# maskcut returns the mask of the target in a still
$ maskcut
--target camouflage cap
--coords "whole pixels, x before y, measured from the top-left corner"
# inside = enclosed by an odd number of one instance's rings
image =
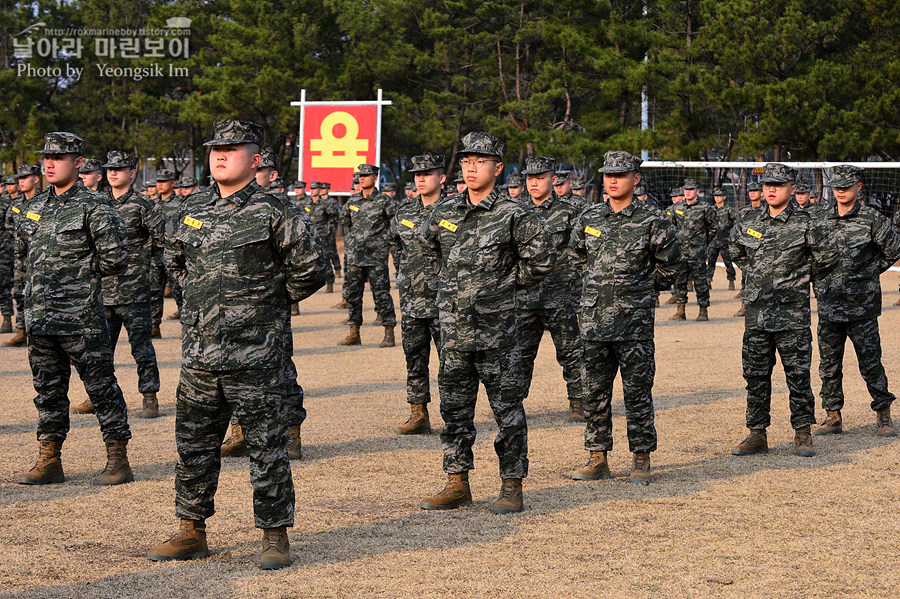
[[[107,163],[101,165],[104,168],[136,168],[138,161],[138,157],[122,151],[113,150],[107,153]]]
[[[810,197],[813,198],[820,198],[821,196],[820,192],[816,190],[812,190],[811,193]]]
[[[685,178],[684,181],[683,189],[698,189],[699,187],[698,183],[692,178]]]
[[[748,184],[748,191],[762,191],[762,187],[761,183],[755,181]]]
[[[458,174],[454,180],[454,183],[458,184],[461,183],[465,183],[465,181],[461,173],[459,176]]]
[[[83,160],[83,164],[79,169],[79,173],[88,173],[96,171],[101,169],[103,165],[103,161],[98,159],[88,158]]]
[[[798,194],[806,194],[810,193],[810,187],[807,183],[803,183],[798,185],[796,192]]]
[[[27,176],[39,176],[42,174],[41,167],[37,165],[31,164],[24,164],[19,166],[17,175],[19,176],[16,178],[21,178]]]
[[[507,179],[507,183],[509,187],[520,187],[523,185],[523,181],[521,177],[517,175],[513,175]]]
[[[13,174],[3,180],[3,183],[7,185],[16,185],[18,181],[18,176],[14,174]]]
[[[574,190],[580,190],[585,189],[586,185],[586,182],[580,179],[576,179],[572,181],[571,189]]]
[[[636,185],[634,189],[634,195],[640,196],[641,195],[647,195],[647,190],[645,186],[641,183],[637,185]]]
[[[293,186],[296,190],[298,188],[302,189],[306,189],[306,182],[302,180],[297,180],[299,181],[295,181]]]
[[[527,157],[525,163],[525,169],[521,170],[521,174],[526,176],[531,175],[539,175],[548,172],[555,173],[556,166],[556,162],[555,158],[543,156],[539,156],[537,157]]]
[[[263,130],[261,126],[251,121],[247,121],[236,119],[223,119],[213,121],[212,133],[213,139],[203,144],[205,146],[233,145],[249,143],[259,145],[261,144]]]
[[[767,163],[764,167],[764,173],[762,177],[762,183],[780,184],[781,183],[794,183],[797,177],[798,171],[781,163]]]
[[[308,184],[309,189],[320,189],[321,185],[319,181],[312,181]]]
[[[279,188],[284,188],[285,184],[283,178],[279,177],[272,181],[271,187],[272,189]]]
[[[417,187],[414,183],[410,182],[411,183],[406,183],[404,189],[406,190],[413,191],[417,191]]]
[[[502,159],[504,153],[506,148],[506,144],[498,138],[488,133],[480,131],[474,131],[466,134],[461,140],[463,146],[459,153],[463,155],[466,154],[480,154],[488,156],[493,156]]]
[[[623,173],[627,172],[638,171],[642,161],[640,158],[628,152],[622,151],[609,151],[604,154],[604,163],[602,167],[597,170],[601,173]]]
[[[411,158],[411,165],[408,171],[412,173],[422,172],[435,169],[445,169],[445,157],[441,154],[428,154],[418,155]]]
[[[160,169],[156,171],[156,181],[173,181],[177,179],[175,172],[169,169]]]
[[[396,191],[396,184],[393,182],[385,182],[382,186],[382,191]]]
[[[44,135],[44,147],[36,152],[40,154],[71,154],[83,155],[86,146],[86,142],[82,138],[75,134],[67,132],[51,132]]]
[[[354,184],[358,184],[359,182],[359,173],[354,173],[352,181]]]
[[[670,197],[682,196],[683,194],[683,189],[680,187],[674,187],[670,189]]]
[[[197,180],[193,177],[184,177],[174,186],[180,188],[188,188],[197,186]]]
[[[862,168],[849,165],[838,165],[833,168],[832,176],[828,182],[828,186],[840,188],[851,186],[862,181],[861,177],[863,170]]]
[[[555,175],[562,181],[569,178],[572,172],[570,169],[560,169],[555,171]]]
[[[357,169],[357,173],[360,175],[377,175],[380,169],[377,166],[369,164],[360,164]]]
[[[323,189],[330,189],[331,187],[331,183],[329,182],[320,182],[320,188]]]
[[[713,196],[727,196],[727,194],[724,189],[720,188],[721,187],[716,187],[713,191]]]
[[[260,152],[261,160],[258,168],[275,168],[274,155],[270,150],[266,149],[262,149]]]
[[[149,187],[154,187],[158,184],[156,178],[150,178],[146,180],[146,185]]]

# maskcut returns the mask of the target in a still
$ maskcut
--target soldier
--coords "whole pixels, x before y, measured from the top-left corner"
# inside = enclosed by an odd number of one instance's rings
[[[522,355],[526,396],[530,389],[536,356],[545,330],[549,330],[556,350],[556,358],[563,370],[563,377],[566,383],[569,407],[568,422],[584,422],[582,373],[583,349],[580,336],[576,307],[576,290],[578,278],[570,263],[567,247],[581,207],[556,195],[555,159],[547,157],[526,158],[525,169],[521,172],[525,176],[530,202],[528,207],[538,215],[552,238],[557,252],[557,260],[553,271],[536,286],[519,291],[517,295],[518,331]]]
[[[571,189],[573,196],[577,196],[576,200],[579,205],[583,206],[587,205],[586,190],[586,184],[581,178],[574,180],[571,184]]]
[[[86,143],[78,136],[67,132],[52,132],[44,135],[43,165],[50,188],[31,199],[16,232],[16,252],[25,286],[25,320],[30,365],[37,394],[34,400],[38,413],[37,437],[40,443],[39,459],[31,469],[18,475],[17,483],[33,485],[64,482],[65,478],[60,458],[61,448],[69,429],[69,402],[67,393],[73,363],[96,410],[107,452],[107,463],[103,472],[91,482],[95,485],[117,485],[135,480],[127,459],[126,447],[131,436],[124,397],[115,377],[108,329],[101,298],[101,276],[116,275],[127,266],[124,225],[116,210],[99,194],[90,191],[77,179]]]
[[[676,203],[666,211],[667,216],[677,228],[682,245],[682,252],[686,267],[675,282],[675,297],[677,310],[670,320],[686,320],[685,308],[687,303],[688,283],[692,281],[699,307],[698,321],[708,321],[709,289],[707,278],[707,256],[709,244],[715,239],[717,233],[718,219],[714,207],[698,200],[698,184],[692,179],[686,178],[683,188],[684,200]]]
[[[98,191],[103,178],[102,165],[104,161],[97,159],[89,158],[83,160],[83,164],[79,169],[79,175],[84,186],[93,191]]]
[[[563,199],[567,203],[572,204],[575,202],[571,199],[572,193],[571,188],[572,182],[570,178],[571,170],[559,170],[555,172],[556,180],[554,184],[553,189],[557,196]]]
[[[507,194],[512,198],[517,200],[521,199],[524,187],[522,178],[516,174],[507,178]],[[463,192],[466,189],[464,181],[463,184],[464,187]]]
[[[811,190],[809,202],[810,202],[810,206],[815,206],[820,203],[820,192],[817,190]]]
[[[684,199],[684,192],[683,188],[679,187],[675,187],[671,189],[670,194],[671,201],[673,205],[683,201]]]
[[[872,398],[871,407],[876,413],[877,435],[882,436],[896,436],[889,409],[895,397],[888,389],[888,383],[881,359],[882,352],[878,323],[881,307],[880,275],[900,258],[900,236],[887,219],[877,210],[857,200],[862,187],[862,168],[841,164],[833,169],[833,178],[827,183],[833,190],[837,204],[830,209],[819,213],[820,217],[831,222],[840,255],[839,266],[826,277],[814,283],[819,316],[817,333],[820,359],[819,372],[822,383],[820,395],[826,418],[812,434],[821,435],[843,432],[841,410],[843,406],[842,371],[844,349],[848,336],[855,348],[861,374]]]
[[[7,223],[10,234],[14,236],[16,230],[27,212],[26,208],[28,204],[40,191],[41,167],[33,164],[24,164],[19,166],[16,184],[18,195],[11,197]],[[4,346],[11,347],[26,345],[25,322],[24,280],[19,277],[17,282],[14,270],[13,281],[13,296],[17,307],[16,334],[10,339],[3,343]],[[24,274],[24,265],[19,265],[23,267],[18,271]]]
[[[766,204],[745,214],[731,231],[729,243],[732,259],[746,274],[746,284],[741,294],[746,308],[742,355],[743,374],[747,384],[746,424],[751,434],[732,450],[733,455],[748,455],[768,452],[766,430],[770,423],[771,379],[777,352],[780,356],[788,386],[792,427],[795,431],[795,455],[807,457],[815,456],[809,427],[814,423],[814,398],[810,384],[811,343],[809,283],[825,276],[838,264],[840,257],[830,229],[824,219],[814,219],[808,212],[798,209],[790,200],[795,188],[797,171],[779,163],[765,164],[762,180]]]
[[[795,199],[800,208],[805,209],[810,208],[810,201],[811,191],[809,185],[805,184],[799,184],[795,195]]]
[[[169,239],[177,224],[173,220],[181,205],[182,201],[174,192],[174,186],[177,179],[174,171],[167,169],[159,169],[156,174],[159,203],[164,216],[165,226],[165,238]],[[159,290],[163,291],[168,288],[176,304],[176,311],[167,317],[171,320],[179,320],[182,301],[182,288],[180,282],[170,274],[167,270],[159,285]],[[161,297],[157,292],[157,300],[153,312],[153,324],[157,326],[161,323],[163,308]]]
[[[13,286],[14,264],[13,230],[7,223],[7,213],[10,209],[12,198],[7,192],[7,187],[4,181],[0,188],[0,315],[2,315],[2,324],[0,324],[0,333],[13,333],[12,321],[13,313]]]
[[[336,278],[342,276],[341,262],[336,243],[336,235],[338,220],[331,221],[331,226],[319,234],[324,235],[324,242],[326,254],[331,263]],[[337,210],[339,216],[341,207],[339,200],[335,197],[330,196],[331,183],[327,182],[320,182],[320,191],[319,193],[320,201],[326,201],[330,204]]]
[[[333,266],[334,262],[340,264],[339,259],[335,260],[336,248],[334,237],[340,215],[340,207],[336,199],[330,198],[320,182],[313,182],[309,187],[315,186],[309,200],[303,208],[315,230],[317,241],[326,259],[325,273],[326,277],[326,293],[332,293],[336,275]]]
[[[728,237],[731,229],[737,221],[737,215],[734,209],[725,205],[727,194],[722,188],[715,188],[713,192],[717,222],[716,236],[709,245],[708,256],[708,284],[711,289],[717,261],[720,254],[725,265],[728,284],[728,290],[735,290],[736,273],[728,249]]]
[[[16,347],[26,344],[24,312],[24,281],[17,275],[25,269],[18,265],[14,250],[14,236],[19,223],[24,217],[27,212],[25,208],[26,200],[23,194],[19,193],[18,175],[12,175],[4,180],[7,193],[8,206],[3,215],[4,229],[8,234],[12,254],[9,259],[12,266],[11,285],[11,290],[16,309],[15,328],[15,335],[1,344],[7,347]]]
[[[500,432],[493,444],[500,460],[501,492],[491,511],[502,514],[523,510],[522,481],[528,471],[526,418],[523,403],[525,393],[520,349],[517,343],[515,289],[534,286],[550,273],[557,258],[553,245],[538,216],[498,191],[495,184],[503,169],[502,157],[506,144],[484,132],[471,132],[463,137],[460,164],[468,189],[436,207],[422,227],[426,253],[437,266],[437,300],[441,332],[441,362],[439,371],[440,409],[445,425],[441,432],[444,471],[449,475],[443,491],[420,502],[422,509],[454,509],[472,502],[467,473],[474,468],[472,448],[476,435],[474,416],[479,381],[483,383]]]
[[[191,194],[198,190],[197,180],[193,177],[185,176],[180,180],[179,184],[182,190],[182,198],[185,198]]]
[[[147,191],[146,195],[155,201],[158,199],[158,190],[156,181],[155,177],[147,181]]]
[[[467,187],[466,182],[464,178],[462,172],[454,179],[454,183],[456,187],[456,193],[462,193],[466,191]],[[521,192],[521,188],[519,191]],[[521,186],[521,179],[520,184]]]
[[[390,199],[378,191],[375,185],[378,175],[378,167],[362,163],[359,167],[359,183],[361,192],[350,197],[341,212],[341,222],[345,229],[345,257],[347,272],[344,285],[345,297],[349,305],[349,316],[350,334],[338,343],[344,345],[361,345],[359,329],[362,323],[362,302],[365,282],[368,280],[375,303],[375,310],[382,318],[385,333],[379,347],[391,347],[395,346],[394,329],[396,318],[393,301],[390,292],[390,281],[387,264],[388,258],[388,235],[394,210]]]
[[[419,195],[401,203],[391,222],[390,235],[391,246],[398,258],[397,284],[400,296],[402,343],[407,366],[407,399],[411,412],[408,420],[392,429],[399,434],[429,434],[431,430],[428,408],[430,401],[430,381],[429,372],[430,346],[432,341],[440,354],[440,343],[436,289],[431,263],[426,257],[419,231],[435,206],[446,200],[441,188],[446,180],[444,156],[426,154],[413,157],[408,171],[414,175]]]
[[[599,169],[610,200],[585,209],[579,217],[571,241],[575,267],[581,274],[582,337],[584,345],[583,377],[585,390],[585,449],[591,452],[587,465],[571,474],[575,480],[595,480],[611,478],[606,454],[613,448],[611,403],[616,372],[621,370],[629,447],[633,455],[633,467],[628,479],[634,484],[650,484],[650,455],[657,447],[652,390],[655,372],[654,317],[657,290],[668,288],[683,267],[679,240],[674,226],[659,213],[634,200],[633,191],[641,177],[639,170],[641,159],[625,151],[609,151],[604,156],[604,165]]]
[[[415,183],[410,182],[405,184],[405,195],[407,200],[411,200],[417,197],[418,193]]]
[[[308,201],[309,196],[306,192],[306,181],[300,180],[294,183],[293,191],[295,192],[296,200],[298,202],[304,201]]]
[[[181,520],[180,530],[167,541],[150,549],[148,559],[159,561],[192,559],[209,556],[204,521],[214,513],[213,501],[220,467],[219,444],[233,411],[241,420],[250,449],[255,525],[264,530],[259,566],[263,569],[278,569],[291,564],[286,528],[293,525],[294,493],[287,451],[285,384],[283,376],[285,315],[289,301],[305,299],[323,285],[322,259],[301,214],[258,186],[254,179],[259,162],[260,126],[246,121],[220,119],[214,123],[214,139],[210,141],[210,171],[215,182],[209,189],[188,196],[177,212],[174,234],[166,240],[166,265],[186,288],[182,309],[183,341],[181,374],[177,394],[176,441],[179,457],[176,469],[176,514]]]

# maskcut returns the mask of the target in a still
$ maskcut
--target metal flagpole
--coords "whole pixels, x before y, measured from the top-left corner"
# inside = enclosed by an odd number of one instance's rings
[[[381,156],[381,138],[382,116],[382,107],[383,93],[381,87],[377,91],[377,110],[376,129],[375,152],[375,167],[381,168],[380,158]]]
[[[303,180],[303,167],[304,137],[305,113],[305,104],[306,92],[305,88],[301,90],[301,98],[299,104],[300,108],[299,141],[298,147],[299,149],[298,172],[298,181]],[[291,105],[297,105],[297,103],[292,102]]]

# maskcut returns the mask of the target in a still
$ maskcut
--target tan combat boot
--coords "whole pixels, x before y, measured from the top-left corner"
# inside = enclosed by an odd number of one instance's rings
[[[163,543],[151,548],[147,555],[148,559],[155,561],[188,560],[209,557],[210,553],[207,545],[205,520],[192,520],[182,519],[177,533]]]
[[[328,282],[330,283],[326,283],[326,287],[325,292],[328,293],[333,293],[333,282]]]
[[[682,303],[678,303],[676,313],[669,320],[682,321],[686,320],[686,316],[685,312],[686,304]]]
[[[734,297],[733,299],[742,299],[742,293],[743,292],[739,291],[738,292]]]
[[[301,425],[292,425],[288,427],[289,439],[287,447],[289,459],[302,459]]]
[[[633,456],[633,468],[629,476],[629,483],[636,484],[649,485],[651,480],[650,467],[650,453],[635,452]]]
[[[842,418],[839,410],[826,410],[826,418],[816,430],[811,433],[818,436],[830,434],[842,434]]]
[[[582,400],[570,400],[570,411],[567,418],[567,422],[586,422],[586,420]]]
[[[795,430],[795,454],[804,457],[812,457],[817,454],[812,446],[812,441],[810,431],[810,426],[806,426]]]
[[[221,455],[226,455],[232,457],[240,457],[249,455],[249,451],[247,443],[242,432],[242,428],[240,424],[234,424],[232,427],[232,433],[230,437],[224,441],[220,449]]]
[[[20,474],[17,479],[17,484],[38,485],[64,482],[65,480],[60,458],[61,452],[62,441],[41,440],[40,443],[39,456],[37,461],[33,467],[28,471]]]
[[[590,451],[590,456],[586,465],[572,473],[572,478],[576,480],[585,480],[590,481],[604,479],[611,479],[611,474],[608,464],[606,451]]]
[[[891,437],[898,436],[892,422],[890,410],[890,406],[889,406],[876,412],[877,416],[877,435],[884,437]]]
[[[2,345],[8,347],[17,347],[25,344],[27,339],[24,328],[18,328],[14,337],[2,343]]]
[[[469,485],[468,472],[452,473],[448,474],[448,480],[443,490],[437,494],[423,499],[420,503],[421,508],[427,510],[447,510],[469,505],[472,503],[472,498]]]
[[[383,323],[383,318],[381,314],[380,313],[376,313],[376,317],[374,321],[373,320],[374,324],[382,325]]]
[[[745,439],[737,446],[731,450],[732,455],[742,456],[747,455],[751,455],[761,453],[768,453],[767,436],[765,428],[756,430],[751,429],[749,436]]]
[[[127,483],[134,481],[134,477],[127,458],[127,439],[118,440],[116,439],[109,439],[105,441],[107,453],[107,463],[105,469],[97,477],[92,480],[92,485],[99,486],[109,486]]]
[[[170,320],[179,320],[180,318],[180,310],[176,308],[176,311],[166,317]]]
[[[728,290],[731,291],[735,290],[735,281],[731,280],[729,280],[728,283]]]
[[[666,299],[666,304],[670,304],[672,305],[676,304],[676,295],[674,292],[667,301]]]
[[[12,319],[10,315],[4,315],[3,317],[2,324],[0,324],[0,334],[5,333],[10,333],[13,331],[12,324]]]
[[[91,414],[95,413],[95,410],[91,400],[87,399],[82,403],[76,406],[72,406],[69,410],[73,413],[82,414]]]
[[[152,325],[151,335],[151,339],[160,339],[162,338],[160,326],[159,324],[156,324]]]
[[[143,405],[140,417],[145,419],[150,418],[155,418],[159,416],[158,403],[156,392],[148,392],[143,394]]]
[[[335,268],[334,271],[336,277],[342,277],[342,272],[341,268]]]
[[[384,325],[385,332],[384,337],[379,346],[380,348],[394,347],[395,343],[394,326]]]
[[[709,321],[708,311],[708,307],[702,305],[699,309],[699,314],[695,321]]]
[[[713,279],[708,279],[707,281],[708,287],[711,291],[712,288]]]
[[[291,565],[289,541],[285,526],[279,528],[263,529],[262,550],[260,555],[259,564],[260,569],[265,570],[272,570],[284,568]]]
[[[736,317],[741,317],[745,316],[745,305],[743,301],[742,300],[739,310],[733,315]]]
[[[339,303],[331,307],[334,309],[348,309],[350,306],[346,299],[342,299]]]
[[[337,343],[343,345],[361,345],[361,340],[359,332],[359,326],[351,324],[350,327],[350,331],[347,337],[342,340]]]
[[[409,417],[405,423],[394,427],[394,432],[403,435],[428,434],[432,432],[427,406],[424,404],[410,404],[411,412]]]
[[[299,302],[295,302],[291,304],[290,311],[290,315],[293,316],[297,316],[300,314],[299,307]]]
[[[899,299],[892,305],[899,306],[900,306],[900,299]]]
[[[504,514],[521,512],[523,508],[522,478],[503,478],[500,493],[498,498],[493,505],[491,511],[497,514]]]

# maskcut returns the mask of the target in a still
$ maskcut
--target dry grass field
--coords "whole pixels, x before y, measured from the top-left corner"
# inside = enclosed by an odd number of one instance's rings
[[[372,325],[372,300],[367,290],[362,347],[343,348],[335,344],[345,334],[344,313],[330,308],[341,296],[320,292],[301,305],[302,315],[293,319],[295,354],[310,416],[303,428],[304,459],[292,465],[297,494],[296,525],[290,532],[293,566],[265,574],[255,566],[260,534],[253,526],[247,458],[224,461],[214,517],[207,521],[212,558],[200,561],[155,563],[144,558],[148,547],[174,532],[174,399],[179,370],[179,324],[164,320],[162,340],[156,343],[162,376],[160,419],[140,420],[135,368],[124,338],[116,352],[117,374],[131,409],[133,438],[128,450],[137,482],[113,488],[92,487],[90,480],[106,462],[95,416],[72,416],[72,428],[62,452],[67,482],[38,488],[16,485],[15,474],[33,464],[37,451],[31,376],[24,349],[0,348],[0,597],[114,598],[263,597],[271,598],[430,597],[825,598],[900,598],[900,467],[900,440],[874,436],[874,416],[851,349],[847,357],[845,435],[816,440],[816,458],[794,457],[784,378],[777,365],[769,455],[734,458],[729,449],[744,437],[745,390],[739,361],[743,320],[731,316],[740,305],[725,288],[721,269],[713,287],[710,323],[693,323],[698,308],[690,303],[687,323],[670,323],[671,305],[658,311],[656,400],[659,449],[653,456],[654,483],[646,487],[631,486],[625,477],[630,467],[619,382],[614,397],[615,450],[611,453],[612,481],[573,482],[569,471],[585,462],[582,425],[566,423],[565,389],[549,336],[545,336],[527,403],[531,472],[525,483],[525,512],[511,516],[495,516],[488,510],[500,486],[492,441],[497,429],[482,393],[477,412],[476,470],[471,475],[474,506],[446,513],[423,512],[417,502],[444,485],[438,436],[397,437],[390,428],[406,419],[405,368],[402,348],[378,349],[382,329]],[[900,387],[900,313],[896,272],[884,276],[886,309],[881,321],[887,372],[895,393]],[[69,396],[74,403],[86,397],[76,376]],[[818,394],[817,359],[814,355],[813,388]],[[441,426],[435,402],[431,422]]]

